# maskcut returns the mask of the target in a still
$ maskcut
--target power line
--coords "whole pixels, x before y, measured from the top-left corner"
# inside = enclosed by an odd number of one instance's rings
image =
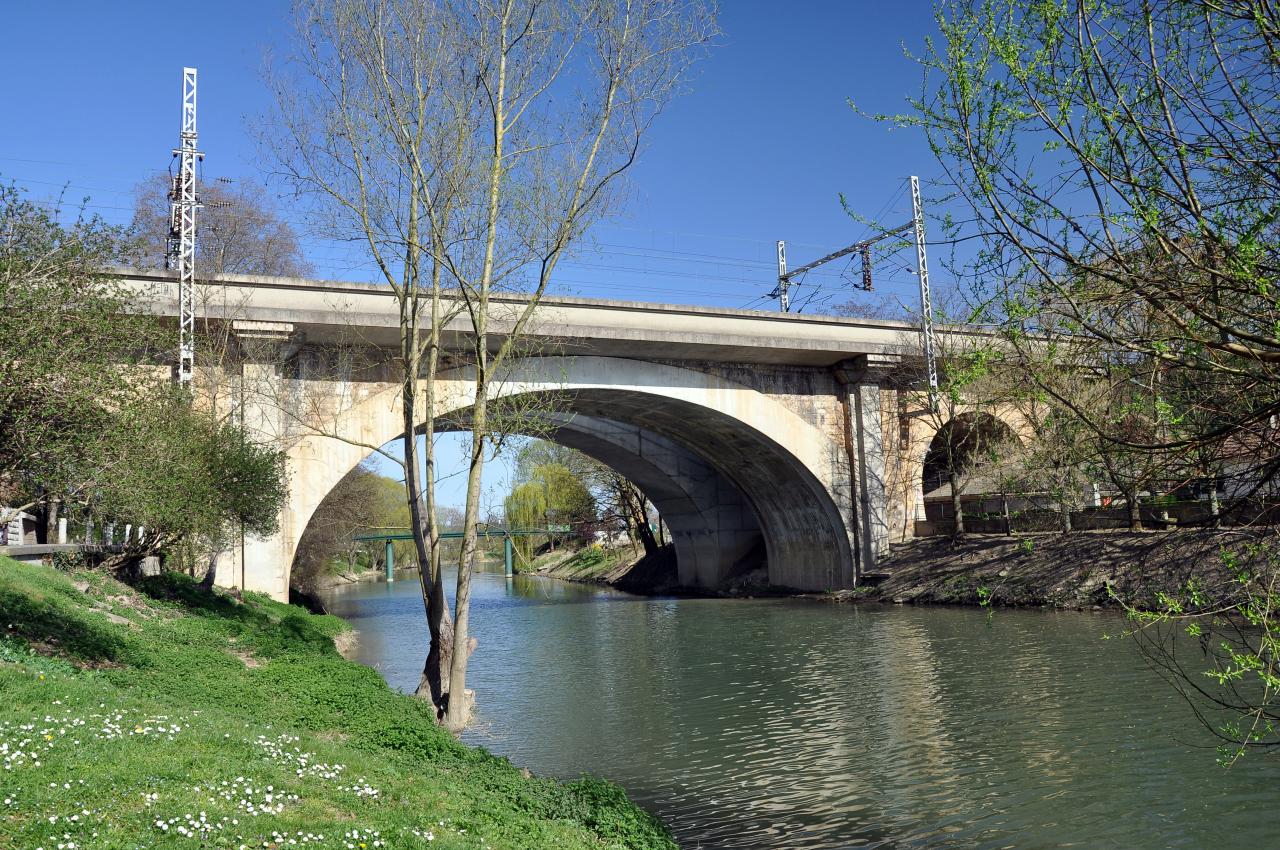
[[[583,248],[575,259],[566,259],[562,264],[566,269],[673,280],[686,279],[702,282],[757,283],[770,261],[759,257],[633,244],[628,240],[595,242]],[[804,280],[807,294],[800,309],[829,301],[829,293],[848,291],[847,280],[857,286],[852,258],[839,272],[816,267],[844,256],[858,255],[862,265],[861,289],[868,289],[868,271],[874,272],[880,285],[895,288],[906,283],[897,277],[903,273],[915,276],[915,271],[895,254],[910,243],[884,254],[876,244],[899,229],[872,235],[845,249],[794,270],[787,279]],[[353,228],[344,239],[339,228],[315,229],[310,221],[299,215],[274,215],[277,220],[296,229],[307,258],[322,265],[326,274],[341,275],[372,271],[375,267],[357,243],[365,241],[365,234]],[[634,283],[623,285],[581,280],[563,281],[569,285],[700,298],[712,297],[733,299],[737,292],[727,293],[704,286],[689,288]],[[602,223],[597,230],[670,235],[676,237],[745,242],[765,249],[766,241],[748,237],[648,228]],[[25,182],[44,185],[59,185],[128,197],[133,192],[94,185],[33,179]],[[86,203],[77,206],[87,209],[134,212],[134,206]],[[877,217],[894,206],[907,185],[906,179],[885,203]],[[955,244],[965,238],[923,243],[927,245]],[[630,258],[644,263],[609,262],[610,258]],[[705,271],[689,270],[690,263],[710,267]],[[820,285],[812,276],[828,281],[832,286]],[[752,305],[765,299],[758,296],[746,302]],[[733,274],[729,269],[741,270],[743,274]],[[795,246],[812,244],[792,242]]]
[[[777,258],[778,266],[777,285],[768,297],[777,297],[783,312],[789,312],[789,290],[792,285],[800,285],[793,279],[800,277],[802,281],[803,277],[820,266],[855,253],[860,254],[862,263],[862,289],[869,292],[872,288],[871,248],[877,243],[903,232],[911,227],[911,222],[883,232],[876,236],[849,245],[793,270],[787,270],[784,240],[777,241]]]

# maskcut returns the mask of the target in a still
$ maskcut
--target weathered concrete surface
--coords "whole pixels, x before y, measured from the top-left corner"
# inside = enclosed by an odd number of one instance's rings
[[[692,535],[751,534],[743,506],[750,506],[764,537],[774,583],[804,590],[852,585],[852,504],[837,504],[827,480],[845,464],[843,448],[792,412],[763,394],[705,373],[662,364],[605,357],[546,357],[525,359],[499,383],[499,397],[541,395],[559,416],[586,416],[572,439],[608,441],[612,460],[643,476],[659,497],[688,500],[680,513]],[[289,561],[306,523],[324,495],[375,446],[384,445],[403,431],[398,386],[384,383],[379,390],[365,384],[360,396],[339,385],[320,392],[326,396],[347,394],[347,402],[337,406],[322,430],[345,435],[345,441],[314,432],[301,435],[289,450],[290,504],[282,516],[281,531],[270,544],[272,562]],[[469,368],[444,373],[438,383],[439,416],[468,410],[474,397]],[[709,577],[730,566],[717,558],[715,567],[694,568],[694,573]],[[633,440],[630,459],[624,459],[626,440]],[[696,513],[715,511],[695,522]],[[654,436],[642,442],[644,431]],[[646,460],[644,451],[657,452]]]
[[[544,298],[529,328],[526,348],[541,353],[521,360],[501,381],[499,396],[528,396],[557,417],[553,437],[594,455],[633,479],[659,506],[673,531],[682,581],[713,588],[763,539],[772,583],[804,590],[848,588],[870,569],[899,529],[906,535],[919,500],[920,465],[934,429],[915,413],[918,395],[893,372],[916,348],[915,329],[905,323],[573,298]],[[287,452],[291,495],[276,536],[248,539],[220,565],[219,582],[284,596],[298,539],[321,499],[370,451],[402,434],[399,390],[387,354],[397,346],[398,318],[394,297],[385,286],[274,278],[230,277],[203,285],[196,297],[199,311],[214,322],[226,322],[240,347],[239,373],[209,380],[209,394],[224,382],[246,425]],[[146,309],[164,317],[176,315],[176,282],[161,273],[121,272]],[[445,372],[439,384],[438,416],[452,413],[461,421],[472,402],[470,374],[461,366]],[[527,301],[515,296],[496,299],[492,323],[495,347]],[[460,319],[444,334],[445,353],[466,351],[466,328]]]
[[[904,322],[551,296],[542,299],[527,334],[531,347],[545,353],[621,356],[635,359],[828,367],[854,355],[871,353],[908,354],[916,351],[912,326]],[[252,276],[226,276],[202,286],[197,311],[211,318],[288,323],[312,345],[347,341],[357,334],[363,344],[393,348],[398,344],[398,311],[390,289],[379,285]],[[176,316],[176,281],[163,273],[123,270],[119,276],[157,315]],[[495,296],[491,324],[495,349],[526,299],[513,296]],[[444,338],[448,348],[469,332],[465,318],[457,318]]]
[[[761,524],[739,488],[706,461],[682,445],[654,431],[620,421],[583,415],[547,414],[548,438],[581,451],[620,473],[639,487],[657,508],[671,532],[682,586],[714,588],[732,576],[736,565],[764,540]]]

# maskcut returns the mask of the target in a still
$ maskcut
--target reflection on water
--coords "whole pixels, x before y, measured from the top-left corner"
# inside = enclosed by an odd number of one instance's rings
[[[587,772],[613,779],[670,824],[683,848],[1003,847],[1254,848],[1280,846],[1280,763],[1254,756],[1227,773],[1215,765],[1212,751],[1191,749],[1185,741],[1205,739],[1179,698],[1139,660],[1128,643],[1100,640],[1121,623],[1109,615],[1007,611],[987,620],[983,612],[955,609],[861,608],[782,600],[653,599],[533,577],[477,575],[471,623],[480,643],[468,675],[482,713],[466,738],[539,773],[568,778]],[[424,652],[425,630],[416,580],[360,586],[335,593],[331,607],[361,631],[361,657],[401,690],[416,687]]]

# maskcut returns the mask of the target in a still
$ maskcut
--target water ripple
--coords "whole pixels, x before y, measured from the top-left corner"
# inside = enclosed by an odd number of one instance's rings
[[[1261,757],[1226,773],[1214,765],[1211,753],[1176,742],[1204,737],[1179,699],[1123,643],[1099,639],[1119,624],[1109,616],[1011,611],[992,617],[970,610],[864,609],[782,601],[653,600],[543,580],[482,576],[475,591],[472,623],[480,642],[469,676],[483,712],[469,739],[543,774],[571,777],[587,772],[612,778],[668,822],[684,848],[1174,847],[1257,848],[1280,844],[1280,808],[1275,806],[1280,766]],[[425,636],[416,584],[362,587],[334,597],[335,612],[357,621],[364,661],[376,665],[395,687],[416,686]]]

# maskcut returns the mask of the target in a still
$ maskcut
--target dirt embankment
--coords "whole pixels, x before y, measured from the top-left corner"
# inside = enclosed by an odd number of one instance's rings
[[[652,555],[637,555],[628,547],[605,549],[593,546],[544,554],[535,559],[531,569],[525,572],[563,580],[608,585],[629,592],[641,594],[664,594],[678,591],[678,578],[674,548],[668,545]]]
[[[1006,536],[972,535],[959,539],[927,538],[894,547],[881,566],[889,576],[874,587],[847,595],[858,599],[917,604],[980,604],[987,593],[992,604],[1076,608],[1118,605],[1117,598],[1139,606],[1149,605],[1160,591],[1179,592],[1193,577],[1209,590],[1226,587],[1232,580],[1224,562],[1225,553],[1239,553],[1275,532],[1241,529],[1218,530],[1213,529],[1145,532],[1092,532],[1063,535]]]

